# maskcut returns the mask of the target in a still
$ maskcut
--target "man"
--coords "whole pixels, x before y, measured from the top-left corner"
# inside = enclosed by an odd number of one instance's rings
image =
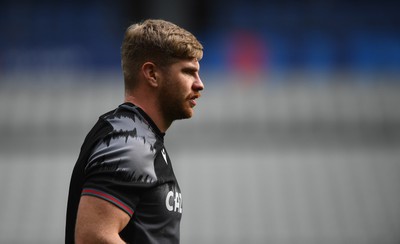
[[[67,211],[66,232],[66,243],[152,243],[179,243],[179,227],[182,211],[182,195],[173,171],[170,159],[165,149],[163,140],[165,133],[174,120],[190,118],[197,99],[204,87],[199,75],[199,62],[203,54],[203,47],[191,33],[169,22],[161,20],[147,20],[141,23],[130,26],[126,31],[122,46],[122,63],[125,87],[125,102],[113,110],[102,115],[85,139],[78,159],[73,171],[70,186]]]

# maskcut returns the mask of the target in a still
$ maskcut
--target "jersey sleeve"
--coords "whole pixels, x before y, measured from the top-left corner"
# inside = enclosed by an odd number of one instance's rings
[[[144,137],[137,135],[136,131],[124,131],[114,131],[106,135],[94,148],[89,158],[85,171],[85,180],[82,191],[82,195],[94,196],[110,202],[118,207],[132,217],[141,196],[145,190],[157,184],[157,177],[155,172],[154,163],[155,151],[154,146]]]

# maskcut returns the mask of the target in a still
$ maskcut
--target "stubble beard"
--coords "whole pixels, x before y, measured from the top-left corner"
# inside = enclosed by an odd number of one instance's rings
[[[172,86],[168,87],[164,87],[161,91],[159,98],[161,112],[166,120],[172,123],[174,120],[178,120],[191,118],[193,113],[192,109],[188,104],[188,99],[180,91],[174,90]]]

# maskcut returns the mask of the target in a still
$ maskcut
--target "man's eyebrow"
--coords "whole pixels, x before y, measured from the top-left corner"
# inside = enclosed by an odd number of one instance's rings
[[[199,70],[199,68],[192,66],[185,66],[187,67],[183,67],[182,70],[188,72],[198,72]]]

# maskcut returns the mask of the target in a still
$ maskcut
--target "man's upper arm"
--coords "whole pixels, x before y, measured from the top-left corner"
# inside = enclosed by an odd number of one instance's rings
[[[82,195],[78,209],[75,236],[76,243],[112,243],[124,243],[119,236],[119,232],[128,224],[130,217],[125,211],[111,203],[98,197]]]

